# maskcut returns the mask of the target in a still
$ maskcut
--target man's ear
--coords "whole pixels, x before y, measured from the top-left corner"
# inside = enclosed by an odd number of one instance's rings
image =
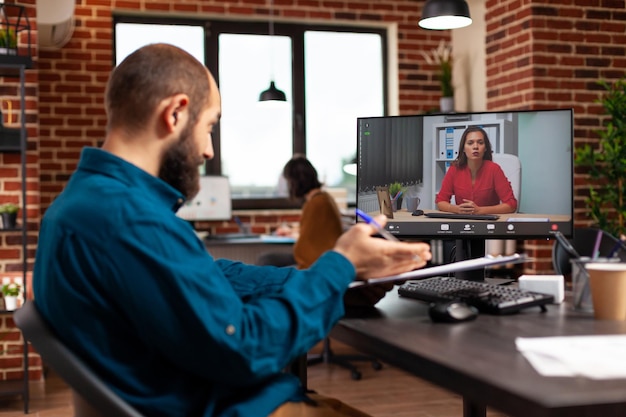
[[[187,119],[188,103],[188,96],[184,94],[178,94],[171,97],[166,101],[165,106],[161,114],[164,122],[170,132],[172,132],[183,127]]]

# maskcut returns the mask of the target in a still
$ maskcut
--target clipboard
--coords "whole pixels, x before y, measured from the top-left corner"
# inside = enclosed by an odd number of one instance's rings
[[[350,282],[349,288],[353,288],[362,286],[414,279],[421,279],[458,272],[476,269],[503,264],[514,264],[526,262],[530,259],[524,254],[515,254],[503,256],[492,256],[488,255],[483,257],[467,260],[455,262],[448,264],[419,269],[403,273],[396,275]]]

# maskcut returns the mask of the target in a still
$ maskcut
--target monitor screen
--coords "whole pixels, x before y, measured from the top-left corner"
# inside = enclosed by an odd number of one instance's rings
[[[570,238],[573,232],[573,109],[556,109],[550,110],[462,113],[357,118],[357,207],[371,215],[383,213],[389,218],[385,229],[401,239],[519,239],[551,237],[557,231]],[[482,153],[472,147],[485,133],[489,142]],[[491,151],[490,163],[477,162],[476,158],[484,160],[489,147]],[[466,144],[461,148],[464,132],[468,129]],[[495,213],[489,213],[488,207],[500,206]],[[477,217],[474,209],[487,216]],[[469,167],[482,166],[473,172]],[[478,137],[472,131],[482,132]]]
[[[182,218],[189,221],[211,221],[230,220],[232,216],[231,194],[229,182],[228,178],[224,176],[200,176],[200,188],[198,194],[192,200],[187,202],[177,210],[177,215]]]

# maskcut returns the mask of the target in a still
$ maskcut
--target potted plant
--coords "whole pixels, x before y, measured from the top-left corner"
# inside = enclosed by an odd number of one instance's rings
[[[17,220],[17,214],[19,210],[19,206],[13,203],[5,203],[0,205],[0,229],[12,229],[16,228]]]
[[[20,294],[21,286],[20,284],[14,282],[10,283],[3,284],[1,289],[4,300],[5,306],[5,310],[11,311],[17,309],[17,301]]]
[[[592,147],[589,143],[576,148],[575,161],[577,165],[589,168],[589,177],[595,181],[589,188],[589,195],[586,199],[589,209],[589,216],[594,220],[598,227],[618,237],[626,235],[625,221],[626,217],[626,76],[612,84],[605,81],[598,82],[606,91],[605,95],[599,100],[609,118],[602,129],[597,131],[599,138],[598,147]]]
[[[17,37],[15,31],[11,28],[0,28],[0,54],[9,55],[16,55],[17,47]]]
[[[392,201],[392,206],[394,212],[401,208],[402,203],[403,199],[403,195],[406,189],[402,184],[398,182],[393,182],[395,183],[390,184],[389,189],[390,196]]]
[[[430,54],[423,51],[420,52],[429,65],[435,65],[439,67],[439,80],[441,89],[440,108],[442,112],[454,112],[454,88],[452,84],[452,73],[453,67],[452,52],[452,48],[450,44],[445,44],[443,40],[442,40],[436,49],[432,50]]]

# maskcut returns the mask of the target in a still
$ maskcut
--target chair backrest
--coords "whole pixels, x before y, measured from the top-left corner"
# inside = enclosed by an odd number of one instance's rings
[[[131,417],[143,417],[140,413],[123,400],[98,378],[98,376],[89,369],[86,364],[61,342],[40,314],[33,300],[29,300],[22,307],[15,311],[13,317],[16,325],[46,363],[83,399],[102,416]]]
[[[595,228],[578,228],[574,230],[574,238],[569,240],[573,247],[580,256],[585,257],[592,257],[598,231],[602,233],[599,249],[599,256],[604,257],[609,256],[615,247],[619,244],[619,240],[608,232]],[[573,258],[557,240],[555,240],[552,252],[552,258],[553,268],[557,274],[563,275],[567,275],[571,274],[571,266],[570,259]],[[616,247],[620,248],[615,252],[615,256],[619,257],[622,262],[626,262],[626,245]]]
[[[521,186],[521,164],[519,158],[516,156],[511,154],[497,153],[492,153],[492,160],[499,165],[510,182],[515,197],[518,203],[518,210],[520,206]]]

